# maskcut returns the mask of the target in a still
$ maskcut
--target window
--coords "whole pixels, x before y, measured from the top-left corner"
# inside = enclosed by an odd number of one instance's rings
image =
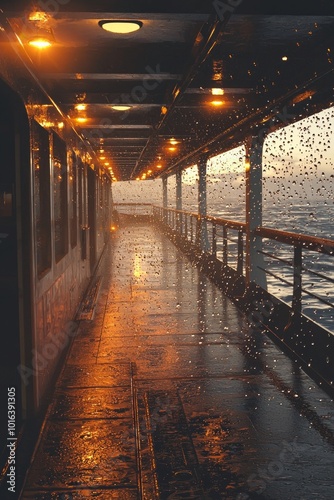
[[[55,257],[57,263],[64,257],[68,250],[68,215],[67,192],[67,166],[66,143],[53,132],[53,152],[54,186],[54,211],[55,233]]]
[[[37,273],[40,278],[45,272],[51,268],[51,219],[50,196],[50,173],[49,150],[49,133],[35,121],[32,124],[32,141],[33,145],[32,149],[33,157],[34,179],[35,236],[37,264]]]
[[[69,206],[70,232],[71,230],[71,247],[74,248],[77,244],[77,220],[78,222],[77,213],[77,159],[75,153],[72,151],[69,155],[69,197],[70,201]]]

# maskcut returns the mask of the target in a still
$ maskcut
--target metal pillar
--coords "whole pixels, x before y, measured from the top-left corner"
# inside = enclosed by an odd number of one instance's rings
[[[182,175],[181,171],[178,171],[176,174],[176,209],[178,210],[182,210]]]
[[[267,288],[264,259],[261,253],[262,247],[262,238],[254,234],[255,229],[262,226],[262,160],[263,144],[264,138],[252,137],[246,145],[246,222],[247,226],[246,243],[246,279],[247,285],[253,282],[265,289]]]
[[[168,203],[167,184],[167,177],[163,177],[162,180],[163,207],[163,219],[164,223],[167,223],[167,213],[166,209],[168,208]]]
[[[182,210],[182,180],[181,171],[178,171],[176,174],[176,210]],[[178,213],[176,215],[176,231],[182,234],[182,223],[183,217],[182,219],[182,214]]]
[[[199,229],[198,242],[202,251],[206,251],[209,250],[209,244],[207,230],[207,225],[205,221],[201,220],[201,217],[207,215],[207,181],[206,177],[207,169],[207,156],[202,156],[199,161],[198,166],[199,181],[198,186],[198,203],[199,225]]]

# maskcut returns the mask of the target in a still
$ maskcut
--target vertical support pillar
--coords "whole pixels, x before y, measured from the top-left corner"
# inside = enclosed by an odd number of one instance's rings
[[[181,171],[178,171],[176,174],[176,209],[178,210],[182,210],[182,175]]]
[[[180,170],[176,174],[176,210],[182,210],[182,175]],[[176,228],[177,232],[181,233],[182,235],[182,214],[178,214],[177,217],[177,226]]]
[[[168,202],[167,185],[167,177],[163,177],[162,180],[162,185],[163,203],[163,221],[166,225],[167,221],[167,214],[166,210],[168,206]]]
[[[202,156],[199,161],[198,166],[199,183],[198,184],[198,213],[200,217],[207,215],[207,181],[206,177],[207,169],[207,156]],[[199,243],[201,251],[209,251],[209,244],[207,230],[207,226],[206,221],[202,220],[199,226]]]
[[[247,285],[253,282],[265,289],[267,288],[266,279],[266,273],[262,270],[265,267],[263,255],[259,253],[262,249],[262,238],[254,234],[256,228],[262,226],[262,157],[264,137],[251,137],[246,146],[246,222],[247,226],[246,235],[246,279]]]

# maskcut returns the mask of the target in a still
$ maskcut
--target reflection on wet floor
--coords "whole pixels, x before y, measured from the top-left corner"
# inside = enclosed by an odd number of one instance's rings
[[[290,360],[262,335],[251,331],[236,307],[163,236],[149,225],[131,225],[121,229],[112,249],[108,249],[99,273],[103,278],[93,321],[82,321],[56,388],[39,444],[25,484],[23,499],[65,499],[69,498],[132,499],[291,499],[308,500],[315,498],[332,500],[334,496],[332,473],[334,458],[334,406],[332,401]]]

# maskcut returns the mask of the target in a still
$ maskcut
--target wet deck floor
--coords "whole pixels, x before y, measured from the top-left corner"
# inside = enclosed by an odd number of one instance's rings
[[[54,396],[25,486],[22,499],[64,499],[91,498],[124,500],[137,499],[292,499],[334,499],[334,404],[321,390],[268,340],[252,332],[234,305],[211,283],[164,237],[148,225],[123,227],[114,241],[114,249],[107,251],[98,273],[103,278],[93,321],[82,321],[56,388]]]

